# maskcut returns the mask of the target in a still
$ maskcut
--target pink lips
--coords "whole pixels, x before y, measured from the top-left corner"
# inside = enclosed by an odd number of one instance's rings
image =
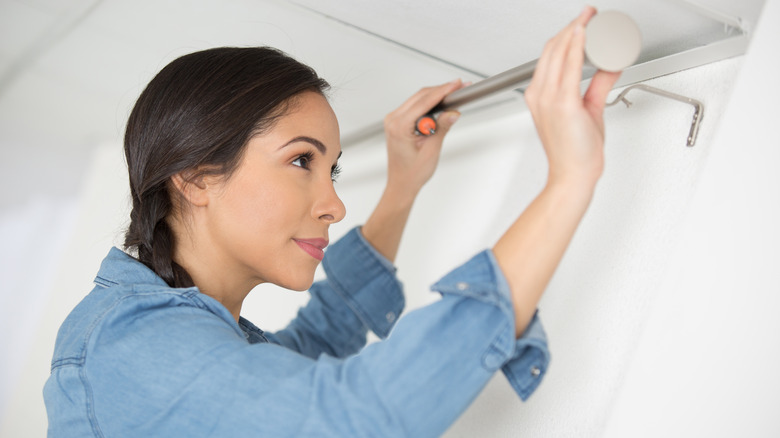
[[[324,257],[324,248],[330,243],[325,239],[316,238],[314,239],[293,239],[297,245],[307,253],[316,259],[321,261]]]

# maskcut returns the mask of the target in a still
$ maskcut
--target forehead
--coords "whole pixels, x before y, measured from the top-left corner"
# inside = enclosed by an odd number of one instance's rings
[[[293,98],[284,112],[267,131],[252,137],[249,141],[249,148],[253,149],[259,147],[269,153],[287,149],[283,146],[290,144],[295,138],[310,138],[323,145],[326,156],[336,158],[341,153],[339,130],[338,123],[335,114],[326,98],[317,92],[305,92]]]
[[[283,132],[296,131],[298,135],[309,135],[318,134],[325,138],[319,138],[328,148],[335,147],[340,148],[338,121],[332,108],[325,97],[315,92],[306,92],[294,98],[287,112],[278,122],[276,128]]]

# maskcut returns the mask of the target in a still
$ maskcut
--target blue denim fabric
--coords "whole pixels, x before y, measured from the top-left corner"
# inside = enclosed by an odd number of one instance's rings
[[[327,250],[323,263],[328,280],[312,285],[310,301],[285,330],[267,334],[243,318],[237,323],[223,305],[194,288],[172,288],[141,263],[114,247],[105,259],[95,280],[96,287],[70,314],[58,332],[50,377],[44,388],[50,436],[161,436],[168,437],[225,436],[301,437],[438,436],[446,430],[476,397],[497,369],[501,369],[521,398],[525,399],[536,389],[550,362],[545,335],[536,316],[521,339],[514,340],[514,322],[508,286],[490,251],[482,252],[433,286],[443,299],[399,317],[405,302],[393,266],[365,241],[357,228]],[[364,347],[368,329],[385,339]]]

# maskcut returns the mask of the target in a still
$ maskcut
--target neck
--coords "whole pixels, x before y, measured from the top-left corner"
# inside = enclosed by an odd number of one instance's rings
[[[193,236],[180,238],[183,228],[177,223],[171,225],[177,238],[173,258],[180,265],[189,273],[196,287],[203,293],[220,302],[232,315],[237,322],[239,318],[243,301],[252,289],[261,282],[236,267],[229,255],[211,249],[219,247],[203,241]]]

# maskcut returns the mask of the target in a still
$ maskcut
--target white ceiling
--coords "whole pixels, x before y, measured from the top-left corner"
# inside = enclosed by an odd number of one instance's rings
[[[319,0],[293,0],[293,2],[438,58],[486,75],[493,75],[539,56],[545,41],[576,16],[587,2],[567,0],[457,0],[441,1],[397,0],[390,2],[373,2],[368,10],[364,0],[323,1]],[[625,0],[600,0],[591,2],[601,10],[618,9],[633,17],[643,32],[644,46],[638,63],[707,44],[722,38],[728,31],[722,24],[703,14],[689,2],[678,0],[629,1]],[[754,7],[762,2],[719,2],[699,2],[699,4],[721,3],[729,8],[723,15],[759,14]]]
[[[146,0],[0,0],[0,146],[3,152],[0,205],[4,208],[23,202],[34,193],[63,197],[74,194],[92,149],[99,143],[120,141],[125,119],[134,100],[151,77],[171,59],[195,50],[222,45],[272,45],[311,65],[334,86],[332,100],[345,135],[377,121],[421,86],[443,82],[458,77],[474,81],[538,57],[544,42],[580,11],[585,3],[571,0],[474,0],[384,1],[345,0],[335,1],[310,0],[280,1],[236,0],[208,1]],[[645,39],[641,60],[648,60],[707,44],[736,31],[721,22],[742,19],[740,26],[748,31],[760,12],[763,0],[740,1],[716,0],[697,1],[697,8],[680,0],[608,0],[591,2],[601,9],[620,9],[637,19]]]

